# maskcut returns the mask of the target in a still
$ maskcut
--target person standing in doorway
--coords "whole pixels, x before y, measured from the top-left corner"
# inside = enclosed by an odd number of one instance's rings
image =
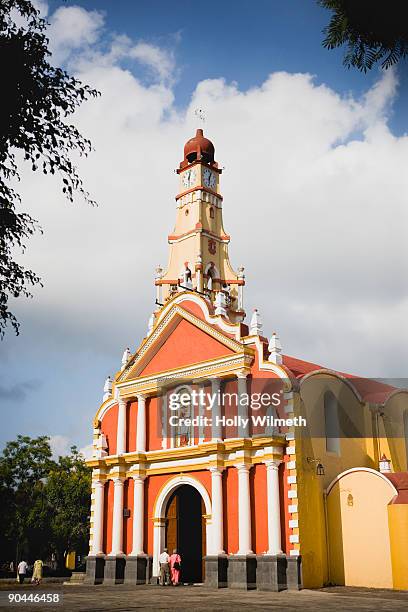
[[[163,552],[159,555],[160,575],[160,585],[165,586],[170,584],[170,569],[169,562],[170,558],[168,554],[168,549],[164,548]]]
[[[181,565],[181,558],[176,549],[174,549],[169,561],[170,562],[171,578],[173,586],[177,586],[179,584]]]
[[[18,565],[17,573],[18,572],[19,583],[22,584],[24,583],[24,580],[26,576],[27,570],[27,562],[23,560],[22,559]]]

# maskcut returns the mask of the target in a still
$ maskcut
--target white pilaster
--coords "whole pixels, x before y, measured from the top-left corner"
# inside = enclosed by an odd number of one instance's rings
[[[133,475],[134,487],[133,519],[133,536],[131,556],[144,555],[143,544],[144,522],[144,484],[145,476],[139,475]]]
[[[93,534],[91,555],[103,554],[103,530],[104,508],[104,482],[99,480],[94,481],[94,490],[93,519]]]
[[[203,399],[202,395],[199,396],[199,400],[198,413],[199,417],[205,417],[206,410],[204,397]],[[200,422],[198,430],[198,438],[199,444],[203,443],[205,438],[205,429],[200,419]],[[205,389],[204,385],[201,385],[199,390],[204,392],[206,390]]]
[[[117,447],[116,454],[119,455],[126,453],[126,408],[127,402],[123,399],[118,399],[118,412],[117,435]]]
[[[211,390],[212,396],[217,398],[214,404],[211,415],[212,419],[212,440],[213,442],[222,440],[222,428],[221,424],[217,423],[217,419],[221,418],[221,400],[218,399],[219,397],[221,386],[221,379],[215,377],[211,379]]]
[[[123,554],[123,509],[124,487],[124,479],[120,477],[113,478],[114,486],[113,522],[112,531],[112,549],[109,554],[112,556]]]
[[[247,438],[249,437],[249,420],[247,424],[244,420],[248,419],[248,403],[247,380],[247,373],[244,371],[237,373],[237,386],[238,402],[237,411],[240,418],[237,435],[238,437]]]
[[[245,464],[240,464],[236,466],[238,473],[238,510],[239,546],[238,555],[246,555],[252,553],[251,544],[251,516],[250,497],[249,474],[249,467]]]
[[[223,503],[222,480],[222,469],[215,467],[210,467],[212,488],[212,533],[211,550],[210,554],[217,555],[224,553],[223,546]]]
[[[146,452],[146,398],[142,395],[138,395],[137,398],[138,402],[137,413],[136,443],[136,452]]]
[[[282,553],[281,544],[281,532],[280,509],[279,478],[279,474],[278,470],[280,462],[271,460],[269,461],[265,461],[267,473],[267,505],[268,527],[268,549],[267,554],[272,555],[276,555]]]

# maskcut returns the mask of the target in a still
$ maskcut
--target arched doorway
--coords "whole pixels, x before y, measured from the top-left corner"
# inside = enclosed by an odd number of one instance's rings
[[[339,475],[329,486],[327,492],[328,541],[329,547],[329,580],[334,584],[350,586],[362,586],[378,588],[393,588],[392,568],[387,506],[397,493],[392,483],[382,474],[370,468],[361,467],[348,470]]]
[[[205,555],[206,545],[205,510],[203,499],[197,489],[187,484],[183,484],[175,489],[168,500],[166,510],[166,525],[165,542],[170,554],[177,549],[182,559],[182,570],[181,581],[188,583],[199,583],[204,581],[204,568],[203,559]]]

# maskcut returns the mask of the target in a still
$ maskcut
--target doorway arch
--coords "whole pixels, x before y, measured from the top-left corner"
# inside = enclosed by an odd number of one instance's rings
[[[153,516],[154,527],[153,548],[153,576],[159,576],[159,556],[165,547],[166,535],[166,515],[170,499],[175,492],[181,487],[185,485],[191,486],[200,494],[205,510],[205,537],[207,545],[207,554],[211,554],[208,550],[211,540],[211,516],[212,512],[210,496],[202,483],[195,478],[185,475],[180,475],[169,480],[161,490],[155,502]]]

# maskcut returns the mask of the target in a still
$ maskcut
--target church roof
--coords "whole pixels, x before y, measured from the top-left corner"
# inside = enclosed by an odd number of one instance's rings
[[[400,389],[396,387],[373,379],[361,377],[352,374],[328,369],[349,381],[353,386],[363,401],[380,404],[384,404],[392,394]],[[290,356],[284,354],[283,359],[283,364],[293,373],[296,378],[301,379],[306,375],[315,372],[323,370],[329,370],[324,366],[320,365]]]

